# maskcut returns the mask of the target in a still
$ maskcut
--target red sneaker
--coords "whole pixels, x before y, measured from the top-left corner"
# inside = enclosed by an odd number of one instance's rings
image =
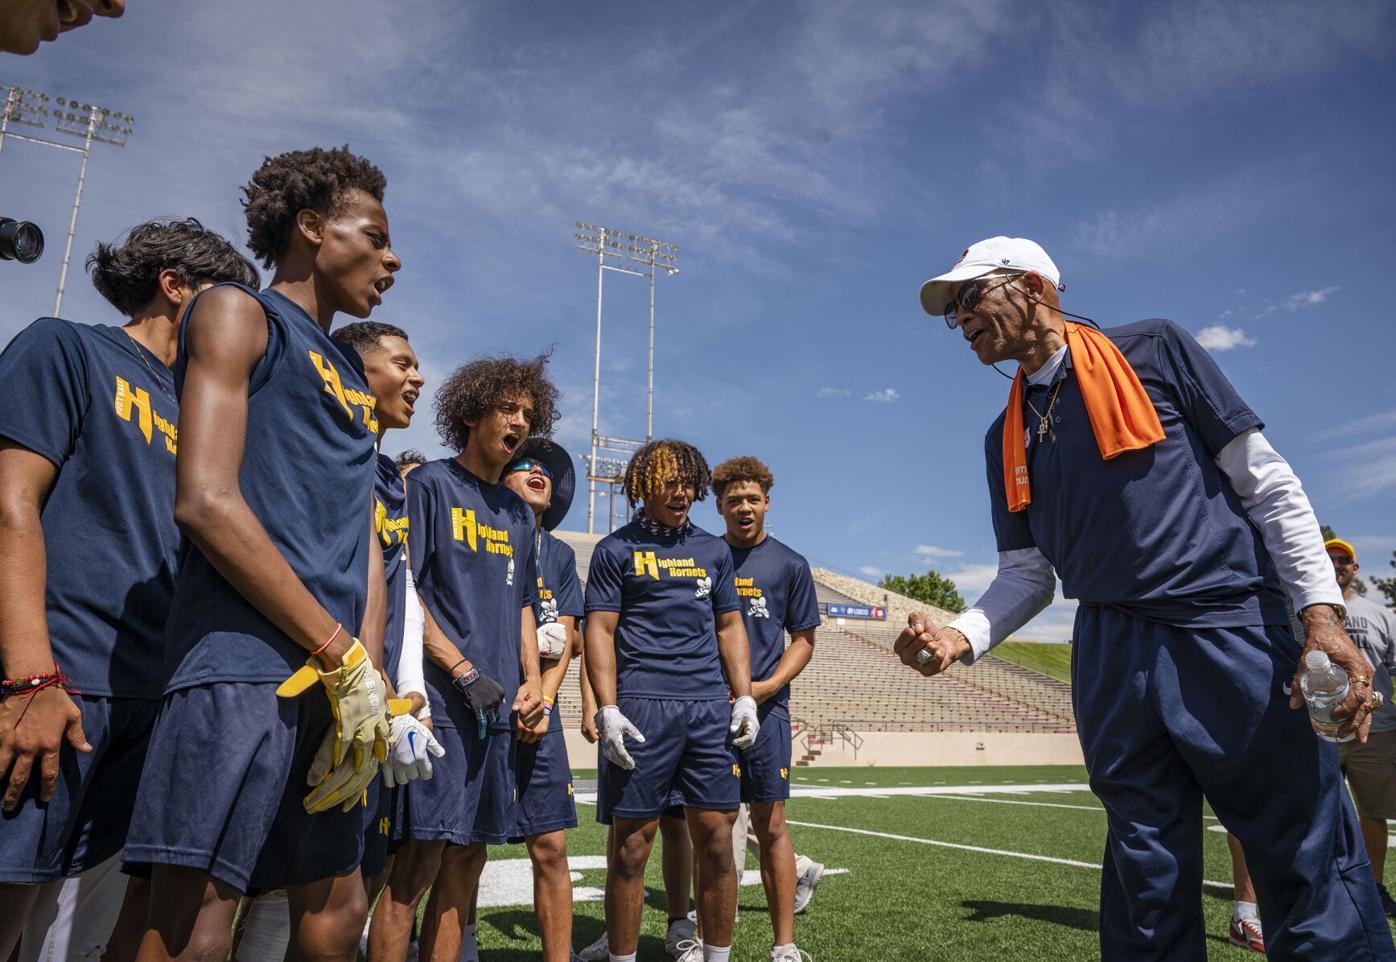
[[[1229,928],[1228,941],[1234,945],[1264,954],[1265,950],[1260,920],[1256,918],[1244,919],[1233,914]]]

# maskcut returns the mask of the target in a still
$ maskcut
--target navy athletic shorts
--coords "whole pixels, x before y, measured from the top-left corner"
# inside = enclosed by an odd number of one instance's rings
[[[625,745],[636,763],[633,770],[622,769],[599,755],[598,821],[608,825],[613,817],[654,819],[672,805],[708,810],[736,811],[740,804],[740,765],[728,730],[732,711],[726,699],[687,701],[621,696],[616,707],[645,735],[644,743],[629,739]]]
[[[760,728],[755,745],[739,752],[741,760],[741,799],[743,803],[766,803],[784,801],[789,798],[789,774],[792,757],[791,723],[785,708],[770,702],[760,706]]]
[[[443,841],[458,845],[506,843],[513,833],[515,790],[515,761],[514,736],[508,731],[490,731],[485,739],[479,739],[474,728],[462,730],[437,724],[432,732],[446,753],[433,761],[433,778],[410,782],[400,794],[404,797],[403,816],[394,833],[400,838],[427,841]]]
[[[199,869],[243,891],[304,884],[344,874],[359,865],[362,853],[364,812],[358,804],[345,813],[338,806],[315,815],[306,812],[302,801],[311,789],[305,780],[313,759],[333,723],[327,698],[318,690],[290,699],[276,697],[277,684],[219,682],[177,690],[165,696],[152,736],[122,863],[140,871],[143,863],[173,865]]]
[[[148,699],[71,696],[81,712],[83,732],[94,750],[88,754],[75,751],[65,742],[61,750],[59,776],[53,797],[46,803],[39,802],[40,774],[37,764],[15,810],[0,813],[0,882],[25,884],[42,883],[72,876],[111,857],[125,845],[149,740],[160,702]]]

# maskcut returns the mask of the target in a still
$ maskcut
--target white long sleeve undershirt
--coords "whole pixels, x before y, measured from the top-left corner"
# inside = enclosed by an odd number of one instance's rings
[[[1296,475],[1258,429],[1252,428],[1232,439],[1215,458],[1216,465],[1230,481],[1250,519],[1259,531],[1295,611],[1316,604],[1343,604],[1343,600],[1313,509]],[[1000,552],[996,576],[977,603],[946,626],[958,630],[969,642],[972,650],[961,660],[972,663],[1047,607],[1054,598],[1056,579],[1050,564],[1036,547]]]
[[[430,706],[424,681],[423,650],[424,615],[418,598],[412,573],[404,557],[405,575],[405,589],[403,601],[405,606],[403,646],[399,661],[397,676],[394,680],[398,697],[405,697],[412,692],[420,693],[426,703],[422,709],[413,714],[420,720],[431,717]]]

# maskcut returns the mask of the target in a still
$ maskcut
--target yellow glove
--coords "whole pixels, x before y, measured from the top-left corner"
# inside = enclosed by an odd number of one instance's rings
[[[341,803],[346,811],[359,801],[387,753],[390,732],[385,685],[360,642],[356,639],[338,668],[328,672],[320,671],[313,658],[277,688],[278,697],[297,697],[318,682],[324,687],[335,722],[334,730],[327,735],[308,774],[308,783],[318,787],[303,800],[308,812],[319,812]]]

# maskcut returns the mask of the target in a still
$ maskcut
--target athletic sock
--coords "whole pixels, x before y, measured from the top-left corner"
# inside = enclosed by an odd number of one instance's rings
[[[730,962],[731,946],[717,947],[704,942],[703,949],[703,954],[704,962]]]
[[[608,953],[609,957],[609,962],[636,962],[636,953],[631,953],[623,955],[619,955],[612,953]]]
[[[793,942],[783,945],[773,946],[771,951],[773,955],[783,952],[792,952],[797,948]]]
[[[480,962],[476,932],[476,924],[472,923],[467,925],[462,935],[461,946],[459,957],[459,962]]]
[[[1253,902],[1237,900],[1234,902],[1235,910],[1235,915],[1243,919],[1258,919],[1257,903]]]

